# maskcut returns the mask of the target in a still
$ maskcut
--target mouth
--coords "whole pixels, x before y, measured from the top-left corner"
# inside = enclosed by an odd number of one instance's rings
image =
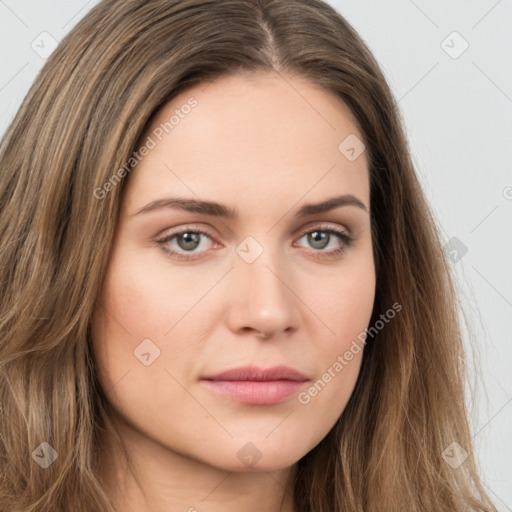
[[[253,366],[246,366],[229,370],[213,375],[201,377],[201,383],[209,389],[228,398],[242,403],[258,405],[268,405],[283,402],[299,391],[309,379],[297,370],[287,366],[278,366],[267,369],[263,369]]]

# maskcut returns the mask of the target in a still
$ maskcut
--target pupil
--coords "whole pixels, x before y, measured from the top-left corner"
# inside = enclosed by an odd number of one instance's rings
[[[317,243],[318,241],[320,242],[320,246],[319,247],[317,246],[316,248],[324,248],[326,245],[327,237],[327,233],[324,233],[319,231],[315,231],[308,235],[313,241],[313,243]]]
[[[179,243],[181,244],[179,245],[184,249],[192,249],[196,248],[199,242],[199,239],[200,235],[196,233],[183,233],[179,239],[180,239],[184,240],[184,244]]]

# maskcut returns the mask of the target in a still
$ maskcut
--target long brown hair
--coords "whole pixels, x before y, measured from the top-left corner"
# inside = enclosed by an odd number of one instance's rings
[[[288,73],[304,77],[330,91],[348,105],[364,135],[369,159],[372,228],[377,277],[376,297],[371,325],[396,301],[404,308],[383,330],[367,341],[357,385],[345,410],[329,434],[298,462],[294,496],[298,512],[369,511],[495,511],[477,476],[464,400],[464,361],[455,290],[431,210],[427,204],[412,163],[397,104],[374,57],[348,22],[332,7],[319,0],[103,0],[62,41],[39,74],[4,137],[0,149],[0,366],[1,431],[0,436],[0,509],[4,512],[114,511],[98,476],[98,432],[108,427],[108,405],[97,380],[88,326],[101,286],[116,226],[125,178],[100,198],[97,192],[130,159],[156,112],[179,92],[224,75],[245,72]],[[455,441],[469,456],[456,468],[444,460],[443,452]],[[36,461],[38,456],[54,462],[44,469]]]

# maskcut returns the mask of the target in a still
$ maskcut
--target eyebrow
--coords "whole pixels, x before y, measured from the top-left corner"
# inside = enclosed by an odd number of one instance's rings
[[[157,210],[173,208],[195,213],[203,214],[232,220],[236,220],[240,217],[238,211],[223,204],[211,201],[206,201],[189,198],[163,198],[150,203],[136,211],[132,216],[150,212]],[[369,210],[360,199],[351,194],[345,194],[345,195],[334,197],[318,203],[303,205],[297,212],[295,216],[299,218],[323,213],[339,207],[348,206],[354,206],[368,212]]]

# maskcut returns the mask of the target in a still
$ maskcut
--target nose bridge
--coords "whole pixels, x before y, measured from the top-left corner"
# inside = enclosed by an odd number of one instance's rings
[[[297,310],[296,298],[292,292],[293,283],[289,283],[291,274],[287,269],[284,252],[280,246],[276,245],[276,237],[259,235],[258,240],[254,237],[250,236],[243,240],[236,248],[237,253],[232,276],[234,289],[232,297],[238,323],[240,327],[251,328],[268,333],[283,330],[295,325]]]

